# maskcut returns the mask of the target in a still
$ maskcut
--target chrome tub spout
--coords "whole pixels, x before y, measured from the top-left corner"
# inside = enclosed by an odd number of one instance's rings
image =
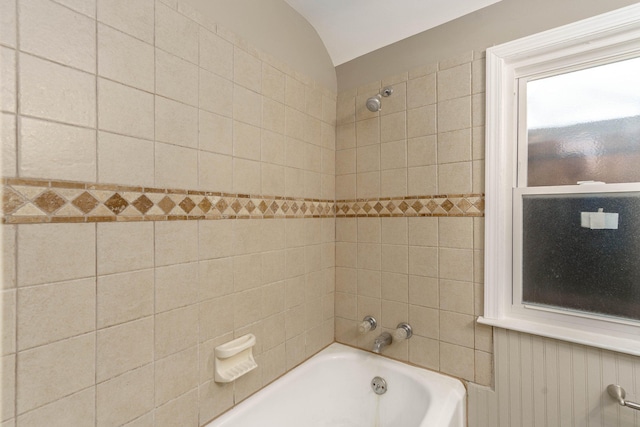
[[[384,332],[381,334],[375,339],[373,348],[372,352],[379,354],[383,348],[391,344],[392,342],[392,337],[390,333],[388,332]]]

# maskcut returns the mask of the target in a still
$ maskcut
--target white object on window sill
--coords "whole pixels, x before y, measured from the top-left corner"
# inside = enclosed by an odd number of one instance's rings
[[[581,212],[581,226],[584,228],[589,228],[593,230],[600,229],[618,229],[619,213],[604,213],[603,208],[599,208],[597,212]]]
[[[255,361],[252,353],[252,349],[255,344],[257,338],[252,334],[248,334],[241,337],[216,347],[214,350],[214,357],[215,371],[214,380],[218,383],[226,383],[231,382],[244,375],[257,367],[257,363]]]

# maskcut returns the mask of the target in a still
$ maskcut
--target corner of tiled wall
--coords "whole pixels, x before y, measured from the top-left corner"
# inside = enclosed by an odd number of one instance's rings
[[[2,374],[2,421],[3,425],[41,425],[52,418],[72,426],[91,419],[98,425],[202,425],[315,353],[333,339],[369,349],[372,337],[354,336],[358,320],[367,314],[377,315],[384,330],[406,320],[414,325],[415,337],[390,351],[390,356],[481,384],[492,383],[492,331],[472,321],[482,311],[484,55],[471,53],[402,73],[337,95],[208,20],[179,0],[137,1],[2,0],[0,31],[3,205]],[[213,383],[211,354],[215,346],[246,333],[257,335],[256,356],[261,367],[231,386]],[[388,84],[395,89],[378,114],[369,113],[363,102]]]
[[[483,309],[483,287],[484,99],[484,52],[468,52],[436,64],[429,64],[338,94],[336,152],[336,199],[351,206],[349,212],[336,218],[336,340],[369,350],[377,332],[359,337],[356,325],[366,315],[376,315],[384,330],[392,330],[400,321],[407,321],[413,326],[414,337],[398,346],[387,349],[390,356],[483,385],[492,385],[492,329],[474,322]],[[393,94],[382,99],[381,111],[373,113],[366,109],[365,100],[387,86],[393,87]]]
[[[54,419],[58,425],[202,425],[289,370],[334,340],[335,224],[334,215],[336,94],[208,20],[180,0],[4,0],[0,2],[1,121],[3,194],[2,257],[2,392],[0,424],[39,427]],[[247,333],[257,335],[255,353],[259,368],[232,384],[213,383],[213,347]]]

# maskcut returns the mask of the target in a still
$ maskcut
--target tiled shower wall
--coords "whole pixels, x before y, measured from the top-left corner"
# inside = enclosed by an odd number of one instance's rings
[[[391,356],[484,385],[492,383],[492,329],[474,322],[483,309],[483,210],[467,210],[465,205],[444,203],[434,216],[422,216],[397,214],[385,215],[362,211],[351,218],[336,218],[336,340],[369,349],[376,332],[363,337],[355,333],[357,324],[366,314],[377,317],[384,331],[394,329],[399,322],[410,321],[415,335],[403,344],[390,347],[387,352]],[[336,158],[336,199],[379,199],[384,206],[388,200],[414,199],[421,195],[438,199],[459,200],[465,197],[480,200],[484,189],[484,54],[469,53],[338,94]],[[393,87],[393,93],[382,101],[382,109],[374,114],[366,109],[365,100],[387,86]]]
[[[336,219],[336,340],[369,349],[379,330],[364,337],[355,334],[356,326],[366,314],[373,314],[380,320],[383,330],[392,330],[399,322],[409,320],[415,334],[409,341],[385,349],[385,354],[468,380],[468,426],[475,427],[552,426],[640,426],[640,413],[620,406],[604,392],[608,384],[622,384],[630,401],[640,401],[640,358],[597,348],[477,324],[474,319],[483,312],[483,240],[484,218],[459,200],[477,201],[484,192],[484,56],[482,52],[467,54],[338,94],[336,162],[336,199],[366,200],[368,205],[393,203],[397,208],[399,200],[449,200],[433,210],[434,216],[420,217],[415,212],[393,209],[353,209]],[[367,111],[365,100],[387,86],[393,86],[394,94],[382,100],[382,109],[378,114]]]
[[[334,340],[334,215],[290,219],[284,212],[244,219],[242,209],[231,219],[209,219],[205,197],[249,200],[278,199],[281,206],[292,200],[334,203],[336,95],[174,1],[134,0],[4,0],[0,1],[0,57],[2,61],[2,176],[18,193],[5,193],[5,207],[16,208],[14,224],[3,224],[2,355],[1,426],[202,425]],[[258,336],[255,352],[259,368],[234,383],[224,386],[213,383],[212,358],[214,346],[249,332]],[[231,202],[216,211],[219,218]]]

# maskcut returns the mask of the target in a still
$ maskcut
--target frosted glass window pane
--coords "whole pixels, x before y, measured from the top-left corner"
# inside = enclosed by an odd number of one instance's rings
[[[640,320],[640,193],[623,193],[556,195],[523,195],[523,303],[611,316],[629,319]],[[600,207],[604,212],[618,213],[618,229],[591,229],[582,227],[581,212],[597,212]]]
[[[527,82],[527,111],[528,157],[527,186],[574,185],[579,181],[602,181],[607,183],[640,182],[640,119],[640,57]]]

